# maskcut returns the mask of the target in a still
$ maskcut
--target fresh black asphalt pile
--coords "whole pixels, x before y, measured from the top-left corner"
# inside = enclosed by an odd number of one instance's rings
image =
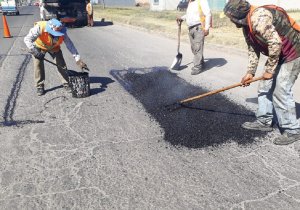
[[[158,122],[165,133],[164,139],[173,145],[180,146],[184,146],[190,148],[200,148],[208,146],[216,146],[233,140],[239,144],[245,145],[253,143],[255,137],[264,136],[263,132],[250,131],[242,129],[241,124],[247,121],[255,121],[254,113],[230,101],[220,94],[213,95],[190,103],[187,107],[173,111],[167,110],[164,106],[189,97],[204,93],[208,91],[199,87],[193,86],[169,71],[165,70],[157,71],[157,67],[156,70],[141,74],[142,69],[132,70],[122,75],[122,84],[126,83],[126,89],[136,98],[141,102],[147,111]]]

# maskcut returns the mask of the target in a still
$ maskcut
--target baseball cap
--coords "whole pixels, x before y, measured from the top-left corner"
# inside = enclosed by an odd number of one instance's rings
[[[46,31],[52,35],[55,36],[63,36],[65,35],[67,30],[60,21],[54,18],[48,21],[47,22],[46,27]]]

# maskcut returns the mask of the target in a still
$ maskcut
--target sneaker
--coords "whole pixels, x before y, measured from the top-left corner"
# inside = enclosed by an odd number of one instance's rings
[[[273,143],[277,145],[286,145],[291,144],[299,140],[300,140],[300,134],[295,134],[284,132],[281,136],[276,138]]]
[[[200,68],[192,68],[191,75],[196,75],[201,73],[202,71],[202,69]]]
[[[273,127],[270,125],[265,125],[260,122],[256,120],[257,121],[251,122],[246,122],[241,125],[242,128],[250,130],[255,130],[269,132],[273,130]]]
[[[64,86],[64,90],[68,93],[71,93],[72,91],[71,87],[68,85],[66,86]]]
[[[44,95],[45,93],[44,87],[38,87],[37,90],[37,95],[40,96]]]

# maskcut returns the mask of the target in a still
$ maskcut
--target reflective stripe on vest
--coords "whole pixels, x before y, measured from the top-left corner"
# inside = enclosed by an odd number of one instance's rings
[[[45,51],[50,52],[48,51],[56,52],[60,50],[60,46],[64,40],[64,37],[62,36],[61,35],[56,43],[53,43],[53,39],[51,35],[47,32],[46,31],[46,27],[47,21],[40,21],[36,23],[35,24],[35,25],[39,25],[41,31],[41,35],[39,36],[35,42],[35,45],[39,48]]]

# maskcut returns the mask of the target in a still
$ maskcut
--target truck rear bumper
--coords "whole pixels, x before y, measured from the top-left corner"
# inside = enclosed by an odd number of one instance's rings
[[[2,13],[5,13],[3,14],[8,13],[19,13],[19,10],[15,7],[2,7]]]

